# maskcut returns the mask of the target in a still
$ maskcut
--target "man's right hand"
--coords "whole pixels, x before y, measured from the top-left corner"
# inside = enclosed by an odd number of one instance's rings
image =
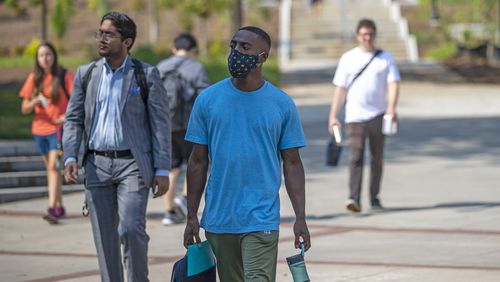
[[[201,240],[199,236],[199,222],[197,217],[196,215],[193,217],[188,217],[188,218],[184,234],[184,240],[183,245],[187,248],[188,245],[192,245],[196,242],[197,244],[201,244]]]
[[[340,127],[341,127],[341,125],[340,121],[336,118],[330,118],[329,121],[328,126],[328,130],[329,134],[333,136],[334,134],[333,130],[333,126],[336,125]]]
[[[76,161],[75,161],[68,163],[65,167],[64,174],[65,180],[69,183],[77,183],[78,173],[78,165]]]

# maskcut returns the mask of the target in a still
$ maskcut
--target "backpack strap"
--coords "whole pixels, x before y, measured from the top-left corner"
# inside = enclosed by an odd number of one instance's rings
[[[190,57],[185,56],[185,57],[181,59],[178,63],[174,65],[174,70],[178,70],[188,59]]]
[[[132,58],[132,61],[134,65],[134,74],[136,81],[138,84],[141,90],[141,96],[145,105],[147,110],[147,102],[149,93],[149,89],[148,87],[146,78],[142,64],[138,59]]]
[[[162,71],[160,75],[162,80],[164,80],[167,74],[174,72],[176,72],[180,74],[179,71],[178,71],[181,66],[187,61],[188,57],[184,57],[175,64],[172,69],[168,69],[170,70],[163,72]]]
[[[89,83],[92,72],[96,65],[96,61],[93,61],[90,65],[86,72],[85,73],[82,80],[82,86],[83,94],[86,95],[86,92],[88,84]]]
[[[65,78],[67,70],[65,68],[61,68],[59,74],[59,82],[61,87],[63,91],[66,96],[66,97],[69,101],[69,93],[65,83]]]
[[[141,96],[145,105],[147,106],[147,101],[149,93],[149,89],[147,85],[147,81],[142,64],[139,60],[132,58],[132,62],[134,63],[134,75],[137,82],[141,90]],[[93,61],[85,73],[82,79],[82,89],[85,96],[87,88],[91,77],[92,72],[96,65],[96,61]]]

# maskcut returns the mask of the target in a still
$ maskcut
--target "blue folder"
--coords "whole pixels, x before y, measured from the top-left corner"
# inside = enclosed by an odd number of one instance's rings
[[[187,255],[188,259],[187,268],[187,273],[188,277],[198,274],[207,270],[211,268],[215,267],[216,262],[215,257],[208,241],[203,241],[200,246],[197,244],[193,244],[188,246]]]

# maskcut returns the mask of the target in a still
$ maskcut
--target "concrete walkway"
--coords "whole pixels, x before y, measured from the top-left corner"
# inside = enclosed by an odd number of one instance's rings
[[[304,84],[292,77],[300,77],[301,70],[295,69],[285,76],[286,90],[295,100],[299,107],[309,144],[301,153],[306,171],[308,223],[312,234],[313,247],[306,255],[306,263],[312,281],[500,281],[500,188],[499,184],[500,154],[500,94],[498,86],[408,81],[403,83],[399,111],[400,116],[399,135],[388,139],[385,170],[381,198],[387,209],[380,213],[371,213],[368,208],[366,180],[363,192],[363,212],[358,217],[346,213],[343,204],[347,194],[347,169],[348,151],[344,149],[339,168],[326,167],[324,153],[327,140],[326,125],[330,96],[334,88],[329,83],[332,73],[322,73],[323,79],[315,79],[303,74]],[[47,204],[45,199],[29,200],[0,205],[0,281],[99,281],[97,262],[88,219],[80,216],[83,193],[74,193],[63,197],[70,216],[56,226],[49,226],[40,218]],[[183,225],[167,227],[161,225],[162,202],[156,199],[149,202],[148,232],[150,236],[150,281],[169,281],[172,263],[185,253],[182,244]],[[298,252],[293,249],[293,212],[286,193],[282,188],[282,224],[279,248],[278,281],[292,281],[284,258]]]

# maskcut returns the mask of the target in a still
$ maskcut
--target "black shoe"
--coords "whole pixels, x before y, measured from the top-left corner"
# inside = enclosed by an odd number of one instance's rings
[[[384,208],[381,203],[379,199],[376,199],[372,201],[371,205],[371,209],[374,211],[380,211],[384,210]]]

